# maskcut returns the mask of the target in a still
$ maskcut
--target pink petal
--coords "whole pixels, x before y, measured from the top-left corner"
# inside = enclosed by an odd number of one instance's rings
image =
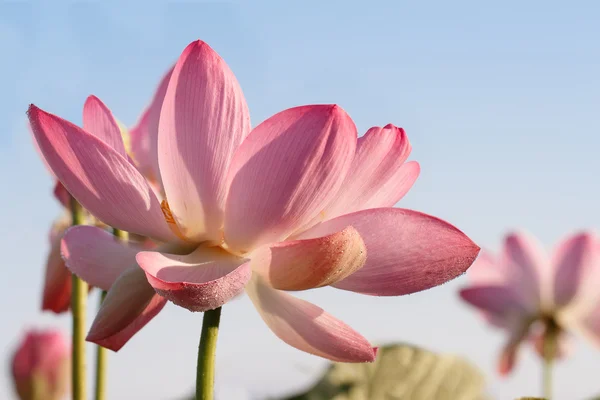
[[[116,351],[163,308],[166,301],[156,294],[145,278],[144,272],[136,265],[123,272],[111,287],[96,316],[86,340],[108,347]]]
[[[130,129],[131,153],[136,165],[142,174],[149,179],[157,182],[161,185],[158,161],[158,138],[159,118],[163,102],[173,70],[173,66],[165,75],[162,79],[152,99],[150,104],[142,114],[136,125]]]
[[[554,304],[557,306],[563,306],[569,303],[576,295],[580,294],[585,295],[585,293],[580,293],[587,287],[590,280],[594,281],[593,290],[597,291],[598,274],[600,267],[600,260],[595,249],[597,238],[590,232],[583,232],[569,238],[560,244],[553,255],[551,263],[555,270],[554,281]]]
[[[99,228],[91,226],[76,226],[67,230],[62,241],[61,250],[66,264],[70,271],[91,285],[108,291],[118,277],[128,268],[136,264],[135,255],[140,251],[141,247],[133,244],[126,244],[111,234]]]
[[[165,241],[171,240],[175,238],[166,222],[158,200],[145,179],[126,159],[101,140],[65,120],[43,111],[32,105],[28,112],[31,125],[41,150],[52,169],[69,192],[89,211],[103,222],[116,228]]]
[[[528,337],[532,320],[521,320],[515,319],[509,327],[509,336],[507,341],[502,350],[498,363],[498,371],[500,375],[505,376],[512,372],[516,363],[521,345]]]
[[[488,251],[482,251],[473,264],[467,271],[467,275],[472,283],[475,285],[501,285],[507,282],[508,277],[505,274],[505,270],[499,267],[497,259]]]
[[[327,208],[325,212],[325,218],[331,219],[341,215],[364,209],[384,207],[391,207],[401,199],[413,185],[419,175],[420,169],[418,162],[404,163],[411,152],[411,146],[403,129],[390,124],[383,128],[375,127],[368,130],[366,134],[358,139],[355,157],[345,181],[336,198]]]
[[[120,154],[126,159],[128,156],[124,146],[121,131],[111,112],[97,97],[92,95],[87,98],[84,105],[83,116],[83,129],[87,132],[95,136]]]
[[[474,306],[490,314],[497,320],[504,320],[527,319],[534,316],[535,311],[527,308],[528,305],[523,303],[510,287],[500,286],[477,286],[469,288],[463,289],[459,292],[462,299]]]
[[[550,271],[547,267],[548,263],[545,255],[541,247],[535,238],[522,232],[518,232],[507,235],[499,262],[506,275],[510,277],[511,284],[515,289],[530,305],[530,307],[539,307],[541,300],[542,287],[549,285]]]
[[[111,336],[108,336],[103,339],[99,339],[91,340],[88,335],[87,340],[114,351],[118,351],[140,330],[161,311],[168,301],[158,294],[154,294],[151,299],[141,313],[126,326],[123,329]]]
[[[136,258],[138,263],[145,272],[149,283],[153,286],[157,293],[178,305],[193,311],[204,311],[214,309],[221,306],[234,297],[243,292],[245,286],[252,274],[250,266],[247,259],[236,257],[219,248],[213,247],[199,247],[193,252],[186,255],[179,255],[147,251],[138,253]]]
[[[349,169],[356,145],[356,128],[350,117],[337,105],[314,105],[292,108],[276,114],[256,127],[236,152],[230,171],[231,186],[227,200],[225,223],[225,238],[228,245],[242,252],[254,249],[264,244],[280,241],[316,217],[335,196]]]
[[[211,239],[220,241],[226,191],[226,174],[235,150],[250,131],[250,120],[248,108],[241,89],[233,73],[217,53],[201,40],[189,44],[178,60],[170,80],[161,112],[159,127],[159,161],[162,180],[170,208],[182,233],[188,238],[197,241]]]
[[[53,242],[47,261],[44,283],[42,309],[51,311],[55,313],[61,313],[66,311],[70,308],[71,290],[71,273],[66,267],[60,252],[60,240]]]
[[[298,238],[310,238],[324,236],[350,225],[357,230],[364,241],[367,249],[367,260],[364,267],[345,279],[333,285],[338,288],[371,295],[386,296],[394,296],[407,294],[427,289],[448,281],[465,272],[477,256],[479,249],[464,233],[448,223],[434,217],[411,210],[392,208],[382,208],[355,212],[324,222],[301,234]]]
[[[253,278],[247,287],[247,293],[264,321],[279,338],[288,344],[300,350],[335,361],[344,362],[371,362],[375,360],[376,351],[365,338],[348,326],[312,303],[296,298],[283,291],[273,289]]]
[[[343,230],[324,237],[312,239],[281,242],[269,246],[265,246],[252,254],[252,269],[263,277],[264,282],[268,283],[271,287],[282,290],[304,290],[329,285],[339,281],[354,273],[363,266],[367,258],[367,253],[364,243],[356,229],[349,227]]]

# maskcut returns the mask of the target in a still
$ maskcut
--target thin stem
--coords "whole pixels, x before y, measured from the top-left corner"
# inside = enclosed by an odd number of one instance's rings
[[[558,327],[553,320],[549,320],[546,324],[546,328],[543,340],[543,393],[544,398],[548,400],[552,400],[552,382],[553,362],[556,356],[557,346]]]
[[[97,346],[96,363],[96,373],[95,400],[105,400],[106,398],[107,363],[108,354],[106,349],[101,346]],[[113,234],[118,238],[122,240],[128,240],[128,232],[117,229],[113,229]],[[101,305],[107,295],[107,291],[101,291],[100,304]]]
[[[215,361],[216,349],[221,312],[221,307],[204,312],[203,322],[198,352],[196,389],[196,400],[213,400],[214,392]]]
[[[71,296],[72,324],[72,400],[86,400],[86,366],[85,343],[86,315],[86,308],[88,288],[87,283],[78,278],[76,275],[72,275],[72,292]],[[85,218],[83,209],[79,203],[72,197],[71,202],[72,225],[80,225],[85,223]]]
[[[96,369],[95,392],[95,400],[106,400],[106,385],[107,363],[107,358],[108,356],[106,348],[98,345],[96,351]],[[102,291],[100,297],[100,306],[105,298],[107,293],[106,291]]]

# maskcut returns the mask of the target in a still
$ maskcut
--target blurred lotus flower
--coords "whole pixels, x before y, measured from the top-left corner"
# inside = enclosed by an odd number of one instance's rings
[[[70,348],[66,340],[60,332],[52,330],[44,331],[30,331],[24,337],[12,359],[12,374],[16,391],[21,400],[58,400],[64,398],[69,386],[70,366]]]
[[[353,362],[372,361],[376,353],[368,341],[350,327],[309,302],[292,297],[289,292],[329,286],[370,295],[396,296],[419,291],[441,284],[466,271],[480,249],[458,229],[434,217],[409,210],[390,208],[408,191],[420,173],[417,162],[405,162],[412,148],[403,130],[392,125],[372,128],[360,139],[349,115],[337,105],[314,105],[292,108],[276,114],[251,130],[248,108],[238,83],[228,66],[208,45],[198,40],[189,45],[180,57],[162,94],[145,118],[159,123],[155,142],[150,141],[148,167],[157,174],[158,193],[120,149],[62,119],[31,106],[28,114],[40,147],[57,176],[82,205],[102,221],[120,229],[146,236],[164,243],[158,251],[141,251],[117,244],[109,234],[93,227],[70,228],[63,241],[63,253],[71,270],[94,286],[110,289],[87,339],[116,350],[163,307],[165,298],[194,312],[215,309],[246,290],[262,318],[277,336],[294,347],[332,360]]]
[[[550,328],[554,331],[558,344],[555,356],[559,358],[567,354],[569,349],[568,332],[579,331],[600,345],[600,292],[597,288],[600,281],[600,244],[594,233],[584,232],[567,238],[558,245],[549,258],[534,238],[524,233],[514,233],[507,236],[501,253],[497,258],[486,252],[478,258],[468,274],[472,282],[471,286],[459,292],[463,299],[483,312],[484,318],[493,325],[508,330],[509,337],[500,357],[498,369],[501,374],[507,374],[513,369],[521,343],[526,340],[533,344],[537,352],[543,357],[543,345],[544,337]]]

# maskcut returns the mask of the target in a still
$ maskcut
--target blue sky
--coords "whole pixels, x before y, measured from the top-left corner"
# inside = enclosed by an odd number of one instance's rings
[[[127,125],[133,125],[163,73],[191,40],[203,39],[218,51],[237,75],[250,107],[253,125],[282,109],[305,103],[338,103],[353,117],[360,131],[390,122],[405,128],[413,145],[412,159],[420,161],[422,172],[417,184],[398,206],[424,211],[454,223],[483,247],[496,250],[506,230],[522,227],[539,237],[547,247],[575,229],[599,227],[600,117],[600,4],[591,1],[574,4],[535,1],[489,4],[481,2],[426,3],[422,2],[271,2],[138,4],[124,5],[105,2],[38,2],[0,2],[0,120],[5,128],[0,136],[0,164],[2,181],[0,246],[4,256],[4,274],[0,284],[0,314],[5,319],[0,334],[0,360],[6,360],[23,329],[31,325],[70,327],[69,318],[42,314],[38,311],[49,224],[60,211],[50,194],[52,183],[33,148],[25,123],[25,112],[30,102],[79,124],[84,100],[90,93],[99,96]],[[459,302],[456,291],[467,283],[464,278],[420,294],[395,298],[371,298],[326,288],[302,295],[353,326],[374,342],[399,341],[418,344],[435,350],[462,354],[483,369],[489,380],[490,393],[499,399],[538,394],[540,375],[538,360],[527,350],[513,377],[500,380],[494,372],[502,334],[485,326],[476,314]],[[275,394],[309,383],[324,362],[286,346],[272,335],[244,297],[224,307],[218,353],[218,383],[230,399]],[[174,399],[191,392],[201,316],[171,305],[110,361],[109,398]],[[600,351],[578,340],[573,357],[558,366],[556,373],[557,399],[585,398],[600,392],[596,371],[600,368]],[[9,397],[8,364],[0,361],[0,399]]]

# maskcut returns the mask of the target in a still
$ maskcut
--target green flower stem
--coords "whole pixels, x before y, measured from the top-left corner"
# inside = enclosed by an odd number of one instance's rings
[[[543,396],[548,400],[552,400],[552,382],[553,362],[556,357],[559,328],[553,320],[551,320],[546,323],[546,329],[543,340]]]
[[[106,348],[98,345],[96,351],[96,369],[95,392],[95,400],[106,400],[106,385],[107,363],[107,356],[108,356]],[[100,297],[100,306],[105,298],[107,293],[106,291],[102,291]]]
[[[76,275],[72,275],[72,292],[71,296],[72,326],[72,400],[86,400],[86,366],[85,343],[86,319],[86,311],[88,288],[87,283],[78,278]],[[73,198],[71,198],[71,205],[72,225],[80,225],[85,224],[85,217],[83,209],[79,203]]]
[[[97,346],[96,363],[95,400],[106,400],[106,388],[108,352],[103,346]],[[113,234],[118,238],[122,240],[128,240],[128,232],[117,229],[113,229]],[[101,305],[107,295],[107,291],[101,291],[100,303]]]
[[[221,307],[204,312],[203,322],[198,352],[196,389],[196,400],[213,400],[214,392],[215,361],[216,349],[221,312]]]

